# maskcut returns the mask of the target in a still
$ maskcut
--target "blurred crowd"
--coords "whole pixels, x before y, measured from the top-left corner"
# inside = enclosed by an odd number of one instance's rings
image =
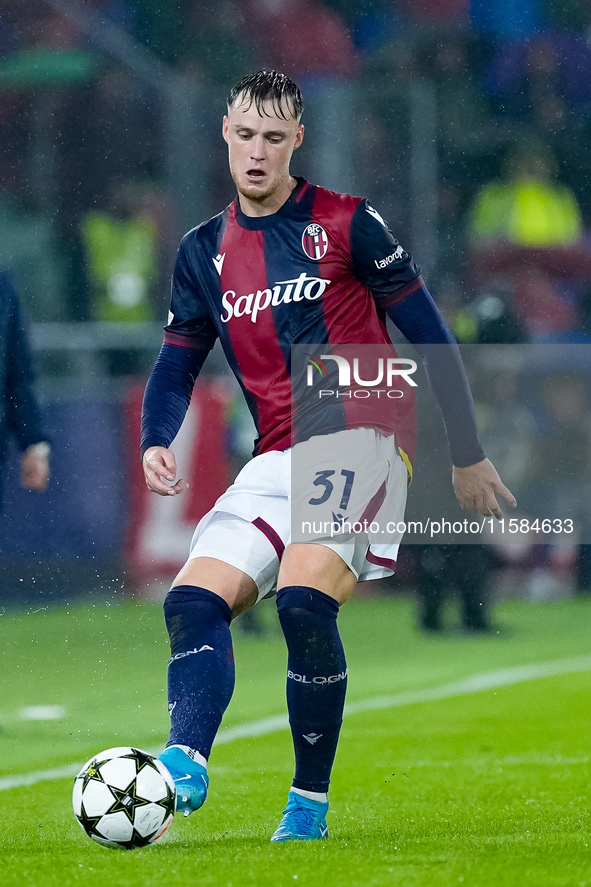
[[[428,273],[428,283],[460,344],[591,343],[591,5],[580,0],[253,0],[5,0],[0,2],[0,265],[12,271],[27,316],[34,321],[160,321],[167,315],[168,281],[180,235],[232,199],[234,191],[218,140],[223,102],[231,86],[247,72],[273,66],[295,78],[311,108],[307,137],[294,168],[327,185],[370,197]],[[575,375],[541,379],[534,417],[515,416],[504,392],[511,427],[485,441],[518,440],[525,473],[551,510],[567,507],[551,498],[562,488],[591,528],[587,507],[576,498],[588,483],[587,460],[554,485],[543,484],[548,468],[531,455],[534,438],[543,442],[535,451],[589,453],[591,386],[576,367]],[[429,546],[414,549],[415,578],[421,597],[420,625],[429,630],[441,629],[445,594],[455,585],[461,599],[461,620],[466,630],[490,630],[487,579],[498,555],[488,546]],[[537,545],[526,563],[532,579],[531,597],[552,596],[547,582],[563,568],[554,545]],[[408,159],[424,138],[433,186],[422,219]],[[476,399],[482,429],[499,428],[499,406],[491,389]],[[577,589],[591,588],[591,545],[582,544],[576,551]],[[112,352],[111,375],[134,375],[139,368],[121,352]],[[412,235],[424,225],[435,231],[431,254],[422,254]],[[334,185],[319,173],[339,166],[338,158],[346,158],[344,182]],[[239,416],[235,426],[251,445],[249,420]],[[312,161],[322,150],[328,155],[323,166]]]
[[[383,210],[404,238],[410,214],[402,157],[408,153],[409,125],[405,99],[412,84],[429,83],[437,102],[437,255],[429,281],[459,341],[478,341],[488,320],[482,308],[494,308],[510,341],[587,340],[591,273],[588,231],[591,220],[591,156],[587,148],[591,127],[591,8],[582,2],[447,0],[185,0],[164,4],[151,0],[86,0],[75,5],[59,0],[0,0],[0,123],[4,137],[0,167],[0,261],[13,269],[30,316],[37,320],[160,319],[166,305],[166,282],[183,222],[167,179],[166,91],[158,89],[157,74],[162,70],[180,76],[179,88],[194,87],[204,121],[213,118],[211,107],[245,71],[271,65],[291,75],[312,95],[327,84],[341,83],[360,97],[363,110],[351,136],[356,189],[378,202],[382,193],[389,194]],[[194,176],[206,183],[211,210],[232,197],[231,182],[207,150],[195,151]],[[156,75],[148,79],[126,62],[126,47],[139,48]]]

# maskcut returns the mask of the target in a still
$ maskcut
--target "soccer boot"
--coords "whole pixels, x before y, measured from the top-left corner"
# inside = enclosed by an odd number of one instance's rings
[[[290,791],[288,797],[288,802],[280,824],[271,838],[272,842],[315,840],[321,840],[328,837],[328,830],[325,818],[328,808],[328,802],[324,803],[312,800]]]
[[[176,812],[182,812],[185,817],[199,809],[206,800],[209,782],[209,778],[206,769],[200,764],[196,762],[180,748],[174,746],[165,749],[157,758],[166,766],[174,781],[176,789]]]

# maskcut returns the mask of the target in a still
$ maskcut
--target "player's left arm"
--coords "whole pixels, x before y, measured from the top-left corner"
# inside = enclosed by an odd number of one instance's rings
[[[512,507],[517,503],[511,492],[505,487],[491,462],[487,458],[479,441],[473,400],[458,346],[427,289],[412,256],[399,244],[383,219],[364,201],[358,207],[352,221],[352,249],[354,273],[372,292],[377,303],[419,353],[443,417],[453,465],[453,486],[461,507],[488,516],[502,517],[495,493],[501,493]]]
[[[487,516],[492,514],[499,519],[503,516],[494,493],[500,493],[513,508],[516,504],[514,496],[502,482],[494,466],[486,456],[479,440],[473,399],[458,345],[424,284],[409,296],[394,304],[386,311],[391,319],[419,353],[443,416],[453,465],[452,479],[455,492],[462,508]]]

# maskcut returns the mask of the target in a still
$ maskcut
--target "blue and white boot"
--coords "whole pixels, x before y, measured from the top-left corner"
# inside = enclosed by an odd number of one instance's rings
[[[288,802],[280,824],[271,838],[272,842],[315,840],[322,840],[328,837],[328,829],[325,818],[329,804],[309,799],[291,790],[288,795]]]
[[[182,812],[185,817],[199,809],[204,803],[207,797],[209,778],[205,767],[195,761],[182,749],[176,746],[172,746],[165,749],[158,757],[168,770],[173,778],[176,788],[176,812]]]

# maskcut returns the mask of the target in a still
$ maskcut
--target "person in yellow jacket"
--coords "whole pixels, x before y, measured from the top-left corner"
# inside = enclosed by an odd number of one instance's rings
[[[125,183],[114,188],[109,211],[92,211],[83,220],[82,229],[89,275],[95,290],[94,315],[97,320],[117,322],[149,321],[154,319],[152,290],[157,278],[158,254],[158,234],[155,223],[145,214],[141,213],[141,195],[136,185]]]
[[[576,243],[583,234],[581,214],[576,198],[570,189],[557,183],[555,163],[551,153],[542,143],[531,139],[518,142],[509,154],[505,164],[503,180],[491,182],[484,186],[477,196],[470,213],[469,234],[473,243],[480,244],[502,239],[522,247],[539,248],[570,245]]]

